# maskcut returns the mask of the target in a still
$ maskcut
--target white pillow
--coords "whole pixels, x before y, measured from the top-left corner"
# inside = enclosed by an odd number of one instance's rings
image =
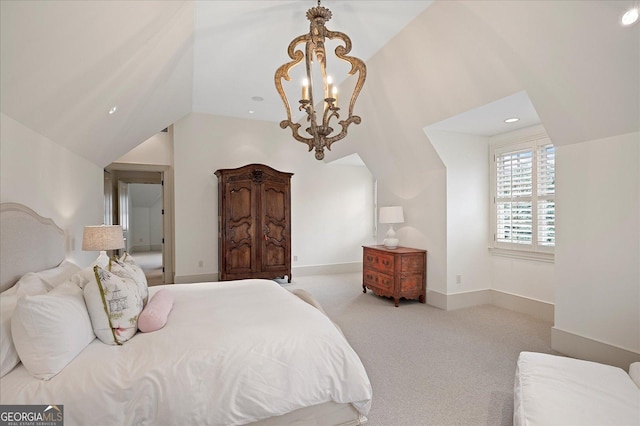
[[[95,274],[93,269],[93,265],[83,269],[74,274],[70,279],[70,281],[77,285],[80,289],[84,289],[84,288],[87,283],[95,280]]]
[[[128,252],[124,252],[124,253],[121,257],[117,262],[133,275],[135,281],[138,286],[139,291],[141,296],[143,300],[143,305],[146,305],[149,297],[148,283],[147,282],[146,276],[142,268],[137,264],[132,256]]]
[[[22,297],[18,300],[11,323],[11,329],[14,343],[21,360],[26,369],[36,378],[47,380],[59,373],[69,363],[95,338],[83,298],[83,292],[74,283],[68,282],[63,284],[46,294]]]
[[[68,260],[64,260],[59,266],[43,271],[35,273],[52,289],[65,282],[69,280],[72,275],[81,270],[79,266],[72,262]]]
[[[46,293],[53,288],[48,284],[36,273],[31,272],[22,276],[18,282],[11,288],[15,288],[15,293],[18,298],[29,295],[29,296],[42,294]]]
[[[12,339],[11,330],[11,320],[18,299],[13,287],[0,294],[0,377],[4,376],[14,368],[20,361],[19,357]]]
[[[11,321],[18,299],[26,295],[34,295],[43,294],[48,291],[48,286],[34,273],[26,273],[14,286],[0,294],[0,377],[4,376],[14,368],[20,361],[19,356],[13,341],[11,329]]]
[[[107,344],[121,344],[132,338],[136,334],[138,317],[144,306],[136,284],[130,277],[120,277],[95,265],[94,270],[94,280],[88,282],[84,287],[84,297],[95,335],[103,342]]]

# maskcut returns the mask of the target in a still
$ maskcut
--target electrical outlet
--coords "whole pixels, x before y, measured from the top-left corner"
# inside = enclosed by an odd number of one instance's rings
[[[456,284],[461,284],[462,280],[462,275],[456,275]]]
[[[296,262],[298,261],[298,256],[296,255],[293,256],[293,261]]]
[[[198,267],[203,267],[203,262],[204,261],[200,260],[198,262]]]

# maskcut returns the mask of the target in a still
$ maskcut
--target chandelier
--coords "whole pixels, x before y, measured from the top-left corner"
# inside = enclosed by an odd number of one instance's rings
[[[293,136],[297,141],[307,144],[310,151],[315,148],[315,158],[321,161],[324,157],[324,148],[330,149],[333,143],[344,138],[351,123],[359,124],[361,120],[360,116],[353,115],[353,109],[366,77],[366,66],[362,60],[348,55],[352,46],[351,40],[345,33],[328,30],[324,24],[332,18],[331,10],[321,6],[318,0],[318,6],[309,9],[306,15],[311,24],[309,33],[298,36],[288,45],[288,54],[291,60],[278,68],[275,74],[275,86],[285,105],[288,118],[279,124],[282,129],[291,128]],[[325,39],[342,41],[345,45],[338,45],[335,49],[335,57],[352,65],[348,75],[358,74],[357,81],[349,102],[347,118],[340,120],[337,89],[327,73],[326,64]],[[310,126],[305,129],[308,136],[301,135],[299,131],[301,124],[292,122],[292,110],[282,85],[282,80],[291,81],[289,70],[304,60],[307,75],[302,84],[302,95],[297,110],[306,112],[306,119]],[[314,90],[314,81],[312,73],[314,60],[322,78],[322,90]],[[342,130],[334,132],[332,121],[340,126]],[[304,51],[295,49],[301,43],[305,44]]]

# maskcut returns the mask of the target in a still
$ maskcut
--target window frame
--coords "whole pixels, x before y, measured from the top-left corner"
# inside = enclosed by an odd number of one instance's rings
[[[538,243],[538,201],[542,202],[552,200],[554,204],[554,224],[557,211],[555,203],[555,189],[553,194],[542,196],[538,194],[539,152],[539,147],[553,143],[540,125],[535,127],[498,136],[491,138],[489,147],[490,153],[489,157],[490,185],[489,204],[490,208],[489,249],[492,254],[502,256],[550,262],[554,262],[555,240],[553,247]],[[532,188],[531,195],[521,199],[525,201],[531,200],[531,230],[532,240],[530,244],[521,244],[497,241],[498,227],[497,212],[499,199],[497,195],[497,160],[500,155],[513,151],[526,150],[532,152]]]

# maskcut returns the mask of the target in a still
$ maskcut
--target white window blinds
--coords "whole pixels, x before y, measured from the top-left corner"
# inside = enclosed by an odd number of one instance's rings
[[[555,149],[551,143],[537,145],[537,244],[544,246],[551,247],[555,246]]]
[[[494,167],[492,175],[494,192],[493,199],[493,215],[495,246],[520,250],[547,251],[555,245],[555,149],[547,138],[540,140],[501,147],[494,150]]]

